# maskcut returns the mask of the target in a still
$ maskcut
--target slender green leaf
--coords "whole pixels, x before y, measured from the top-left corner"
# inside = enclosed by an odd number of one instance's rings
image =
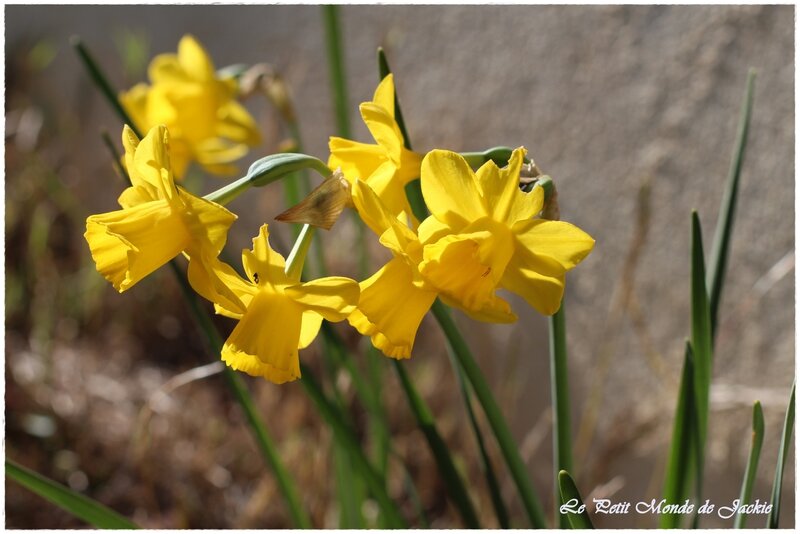
[[[486,479],[492,503],[500,528],[505,529],[511,528],[509,516],[495,471],[484,442],[483,435],[472,406],[471,393],[463,372],[451,347],[448,344],[448,352],[452,366],[457,376],[462,397],[479,450],[482,470]]]
[[[566,515],[560,513],[558,504],[559,488],[561,477],[560,473],[572,470],[572,457],[570,423],[570,413],[566,338],[566,326],[564,306],[563,300],[560,308],[549,320],[551,391],[553,410],[553,456],[556,482],[555,493],[555,515],[556,521],[562,529],[568,527]]]
[[[122,178],[130,185],[131,183],[130,178],[125,168],[122,164],[121,154],[120,154],[107,131],[103,130],[101,136],[104,143],[112,157],[112,163],[115,169]]]
[[[399,510],[386,491],[385,482],[369,462],[363,452],[355,435],[336,408],[323,392],[313,375],[312,371],[301,362],[301,371],[302,375],[301,384],[314,402],[323,418],[332,429],[336,437],[344,447],[350,451],[355,467],[359,470],[369,489],[375,498],[381,510],[385,514],[389,528],[405,528],[405,522]]]
[[[559,514],[567,518],[569,526],[573,529],[595,529],[589,516],[582,498],[572,478],[566,470],[562,470],[557,473],[559,492],[558,499],[559,504]],[[574,512],[566,511],[562,514],[560,510],[563,505],[570,510],[577,510]]]
[[[79,36],[73,35],[70,39],[71,44],[75,50],[93,82],[94,82],[123,123],[129,126],[140,139],[144,136],[139,130],[125,110],[117,97],[117,92],[110,83],[100,67],[84,44]]]
[[[447,340],[473,388],[490,424],[523,502],[526,513],[531,523],[534,528],[545,528],[544,513],[516,444],[504,418],[479,367],[475,361],[465,341],[458,330],[446,307],[437,299],[432,306],[432,311],[443,331]]]
[[[778,528],[779,524],[780,510],[782,493],[783,477],[786,460],[791,450],[790,445],[793,429],[795,414],[795,390],[796,384],[793,384],[789,402],[786,413],[781,441],[773,486],[771,499],[772,509],[768,517],[767,523],[767,527],[772,528]]]
[[[760,402],[756,401],[753,407],[751,450],[743,480],[739,498],[739,502],[743,505],[748,503],[750,499],[755,478],[761,449],[764,437],[764,421],[763,414]],[[747,514],[736,514],[734,524],[734,528],[745,528]]]
[[[695,437],[698,449],[695,464],[697,471],[695,481],[697,492],[696,499],[701,499],[704,464],[704,453],[708,426],[709,400],[713,356],[712,351],[712,337],[708,296],[705,283],[705,269],[701,227],[697,212],[692,212],[691,277],[691,340],[694,363],[694,395],[696,411],[697,433]]]
[[[138,526],[126,518],[102,504],[86,496],[76,492],[17,463],[7,458],[5,465],[6,476],[20,484],[39,496],[78,518],[100,529],[138,529]]]
[[[666,472],[664,487],[662,496],[669,504],[682,502],[687,498],[694,470],[694,453],[692,436],[696,427],[695,419],[696,415],[694,396],[694,367],[691,344],[686,340],[684,362],[673,426],[673,431]],[[661,514],[660,519],[660,528],[679,528],[682,516],[678,514]]]
[[[717,224],[710,258],[707,276],[710,298],[710,314],[712,331],[716,331],[717,315],[722,292],[730,242],[733,228],[741,171],[744,161],[753,101],[754,86],[756,74],[754,69],[750,69],[747,79],[746,90],[740,114],[737,136]]]
[[[393,363],[400,381],[418,425],[424,435],[436,462],[437,468],[444,481],[448,492],[466,527],[472,529],[481,528],[468,492],[454,464],[447,446],[437,430],[433,416],[424,401],[419,395],[410,380],[403,364],[394,359]]]

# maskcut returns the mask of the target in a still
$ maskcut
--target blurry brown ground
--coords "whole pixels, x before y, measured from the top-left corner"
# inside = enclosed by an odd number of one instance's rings
[[[587,230],[598,240],[593,254],[569,278],[566,298],[578,484],[586,495],[634,501],[659,495],[688,323],[689,211],[698,209],[709,250],[726,175],[748,66],[758,70],[755,106],[717,340],[705,490],[712,503],[730,503],[738,494],[748,448],[751,402],[763,402],[768,430],[753,499],[769,500],[781,425],[794,371],[794,130],[793,9],[789,7],[346,7],[341,8],[354,135],[368,141],[356,105],[370,97],[376,83],[375,49],[383,44],[392,64],[411,139],[417,149],[477,150],[496,145],[523,145],[558,185],[563,217]],[[121,187],[98,132],[106,128],[116,141],[121,126],[81,69],[66,40],[72,33],[81,35],[118,88],[143,80],[146,63],[155,53],[173,52],[182,33],[195,34],[218,64],[269,62],[282,73],[293,91],[308,152],[325,160],[327,139],[334,131],[319,7],[29,7],[6,7],[6,456],[88,494],[149,528],[284,527],[290,524],[274,480],[260,458],[239,411],[218,375],[181,387],[165,398],[156,394],[172,376],[210,362],[169,271],[163,270],[120,296],[96,273],[82,235],[86,215],[112,210]],[[510,422],[548,511],[552,503],[546,320],[513,301],[521,317],[517,325],[492,327],[458,317]],[[298,384],[279,386],[247,379],[317,527],[338,526],[330,434]],[[496,525],[476,457],[476,450],[436,324],[425,320],[409,367],[468,480],[485,526]],[[460,525],[388,365],[384,369],[393,445],[409,470],[433,527]],[[81,523],[11,482],[6,482],[6,522],[10,528],[79,528]],[[228,241],[231,256],[284,207],[278,185],[240,198],[231,207],[241,215]],[[350,221],[342,221],[324,238],[331,272],[355,276],[355,231]],[[253,100],[266,140],[242,165],[275,150],[284,137],[273,110]],[[781,527],[794,525],[794,454],[787,465]],[[655,527],[653,516],[596,517],[598,527]],[[526,525],[516,494],[492,444],[516,527]],[[412,518],[413,507],[395,465],[389,490]],[[367,416],[342,376],[354,419],[362,424]],[[322,375],[317,346],[300,355]],[[637,215],[646,204],[647,234]],[[704,526],[731,526],[710,517]],[[353,331],[340,328],[355,347]]]

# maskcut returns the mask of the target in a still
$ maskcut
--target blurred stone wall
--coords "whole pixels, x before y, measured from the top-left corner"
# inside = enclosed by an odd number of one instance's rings
[[[598,241],[592,255],[569,276],[566,299],[575,433],[583,437],[577,453],[594,481],[626,476],[620,495],[634,498],[660,485],[689,319],[689,231],[691,210],[698,210],[709,252],[732,151],[748,67],[757,70],[755,102],[716,345],[709,470],[717,498],[734,498],[747,449],[750,406],[755,398],[763,400],[768,427],[758,494],[766,498],[785,402],[794,374],[794,8],[758,6],[717,7],[359,6],[341,6],[352,121],[357,140],[369,140],[356,105],[370,98],[377,81],[375,47],[384,46],[392,66],[410,137],[416,149],[478,150],[497,145],[526,146],[538,165],[557,181],[562,217],[588,231]],[[88,213],[110,210],[116,190],[98,191],[98,177],[108,175],[108,158],[96,132],[103,126],[116,133],[117,120],[90,85],[66,40],[79,33],[120,88],[135,81],[122,78],[114,36],[128,29],[148,36],[151,54],[174,50],[182,33],[193,33],[207,48],[217,64],[268,62],[281,72],[293,92],[308,153],[327,158],[327,137],[335,133],[320,9],[316,6],[156,7],[61,6],[51,7],[7,6],[6,11],[6,55],[28,39],[47,38],[57,46],[57,57],[43,74],[49,82],[31,88],[30,96],[75,109],[64,151],[73,157],[69,182],[86,203]],[[459,316],[522,441],[549,466],[549,440],[541,438],[549,407],[546,322],[513,299],[522,321],[510,326],[475,325]],[[232,208],[243,210],[232,250],[247,243],[258,226],[283,210],[279,194],[259,199],[258,210],[241,198]],[[354,275],[351,250],[355,235],[351,224],[342,221],[326,240],[334,269]],[[445,358],[435,325],[424,324],[416,358]],[[265,127],[266,146],[242,164],[274,150],[283,137],[277,127]],[[646,203],[646,238],[636,245],[635,236],[645,230],[636,215]],[[549,469],[532,469],[541,487],[548,488]],[[262,117],[275,117],[261,102],[249,104]],[[586,433],[593,409],[597,415],[595,433]]]

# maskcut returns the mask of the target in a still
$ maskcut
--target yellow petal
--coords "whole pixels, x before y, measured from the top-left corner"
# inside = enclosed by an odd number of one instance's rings
[[[564,289],[564,276],[552,277],[541,274],[523,267],[514,259],[509,264],[501,281],[501,286],[521,296],[535,309],[545,315],[551,315],[557,312],[560,307]]]
[[[558,265],[564,271],[569,271],[584,259],[592,250],[595,242],[589,235],[574,225],[563,221],[529,220],[517,224],[513,227],[518,244],[521,260],[527,263],[530,253]]]
[[[423,251],[423,261],[419,266],[420,274],[439,292],[460,303],[462,308],[476,312],[484,307],[492,298],[505,269],[514,252],[513,239],[509,231],[500,224],[483,218],[480,223],[486,229],[477,229],[471,233],[449,235],[433,243],[425,245]]]
[[[222,359],[235,370],[240,370],[254,376],[262,376],[276,384],[300,378],[298,348],[300,341],[302,310],[299,306],[285,296],[267,291],[259,291],[224,345],[222,352]]]
[[[255,121],[245,107],[233,100],[231,100],[217,110],[218,120],[216,130],[217,135],[238,143],[243,143],[250,146],[258,145],[261,141],[260,133]]]
[[[436,298],[436,293],[418,288],[413,283],[413,274],[410,267],[400,258],[394,258],[371,277],[361,283],[361,295],[358,307],[348,318],[348,322],[363,335],[370,336],[374,346],[391,358],[410,358],[417,330],[424,316]]]
[[[160,200],[146,203],[125,209],[103,214],[90,216],[87,220],[87,229],[85,235],[98,271],[121,292],[131,287],[146,276],[177,255],[192,242],[186,232],[179,214],[175,213],[166,201]]]
[[[411,213],[411,209],[405,191],[405,184],[400,178],[398,169],[391,161],[386,161],[375,170],[365,181],[380,199],[387,212],[396,218],[405,213]]]
[[[129,208],[147,202],[158,200],[157,192],[152,188],[146,185],[142,186],[128,187],[122,192],[118,199],[120,206],[124,208]]]
[[[476,174],[478,186],[488,211],[495,220],[507,223],[510,226],[518,221],[532,218],[542,209],[543,199],[542,188],[535,188],[534,192],[526,193],[519,189],[520,170],[526,153],[525,148],[518,148],[513,151],[508,164],[505,168],[499,169],[493,161],[489,161],[479,168]]]
[[[333,322],[344,320],[353,310],[359,301],[359,284],[353,280],[343,277],[326,277],[284,288],[284,294],[299,304],[306,310],[311,310],[317,312],[326,319]]]
[[[352,184],[358,179],[365,180],[383,163],[387,161],[387,157],[382,148],[377,145],[361,143],[338,137],[330,137],[329,142],[330,155],[327,166],[332,169],[340,168],[348,181]]]
[[[422,162],[421,171],[421,184],[423,196],[431,214],[441,221],[447,223],[454,228],[458,228],[487,215],[481,196],[476,184],[476,179],[473,172],[463,157],[456,153],[444,150],[433,150],[426,155]]]
[[[460,309],[467,315],[473,319],[482,322],[506,324],[516,322],[518,318],[511,308],[508,302],[500,297],[493,295],[482,308],[476,311],[464,309],[458,301],[451,299],[444,295],[440,295],[442,301],[449,306]]]
[[[316,337],[321,327],[323,317],[314,311],[304,311],[302,317],[300,339],[298,347],[300,349],[308,347]]]
[[[274,285],[284,284],[288,283],[288,278],[285,273],[285,260],[281,255],[272,249],[269,243],[269,238],[268,225],[265,224],[260,227],[259,235],[252,240],[253,246],[252,251],[243,249],[242,256],[243,265],[247,274],[248,278],[257,284],[263,284],[268,283]]]
[[[225,244],[229,228],[238,217],[223,206],[200,197],[195,196],[180,188],[180,197],[186,209],[183,215],[186,226],[196,243],[210,245],[211,249],[215,256],[219,254]]]
[[[404,254],[412,242],[416,242],[417,238],[413,231],[403,224],[391,213],[387,210],[383,203],[370,186],[359,180],[353,185],[353,200],[361,218],[381,239],[382,244],[397,254]]]
[[[378,144],[383,150],[388,158],[398,167],[401,162],[401,156],[404,143],[402,134],[392,115],[385,109],[375,104],[369,102],[367,103],[362,103],[359,107],[362,118],[373,137]]]
[[[374,93],[372,103],[384,109],[394,120],[395,116],[395,87],[393,78],[393,74],[390,73],[380,82]]]
[[[161,125],[153,127],[139,143],[133,155],[133,165],[128,170],[133,184],[137,186],[140,180],[149,184],[158,190],[160,198],[173,199],[176,193],[171,171],[168,149],[169,143],[169,134],[165,126]]]
[[[182,69],[192,78],[199,81],[210,81],[215,79],[215,71],[214,66],[208,54],[199,42],[192,35],[185,35],[180,41],[178,47],[178,61]]]
[[[426,244],[435,242],[449,234],[456,233],[448,225],[440,221],[433,216],[429,216],[420,224],[417,230],[420,242]]]
[[[257,290],[255,286],[242,279],[231,266],[208,254],[197,254],[191,256],[187,274],[190,285],[198,294],[215,304],[216,312],[229,317],[239,319],[243,315]]]

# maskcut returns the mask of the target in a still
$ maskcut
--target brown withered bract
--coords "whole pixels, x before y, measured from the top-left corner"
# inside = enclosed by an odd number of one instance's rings
[[[337,169],[317,187],[302,201],[279,215],[274,219],[283,222],[308,224],[328,230],[332,227],[346,206],[352,206],[350,186],[344,177],[340,169]]]

